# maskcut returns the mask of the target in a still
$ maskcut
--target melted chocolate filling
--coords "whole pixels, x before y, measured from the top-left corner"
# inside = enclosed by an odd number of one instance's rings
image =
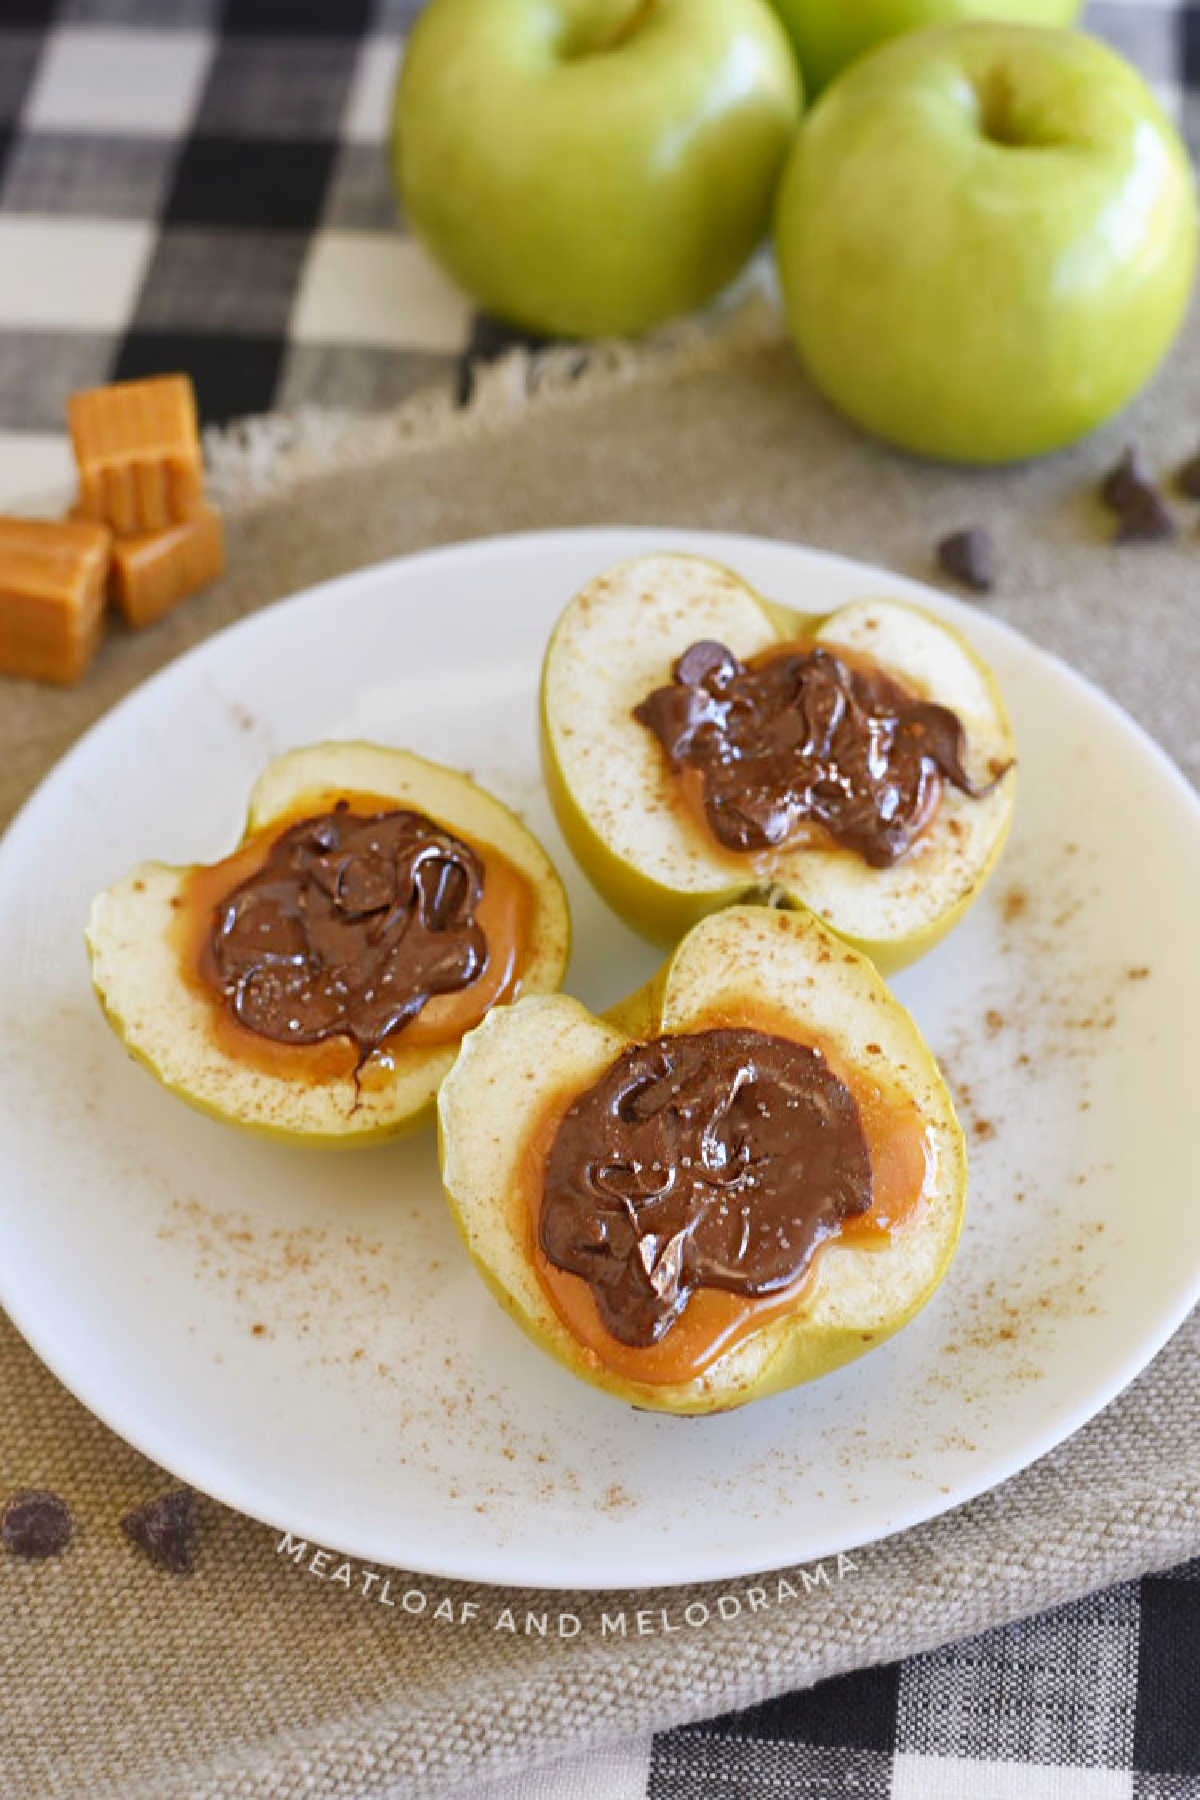
[[[262,868],[239,885],[216,907],[209,945],[210,975],[239,1023],[278,1043],[311,1044],[341,1034],[356,1043],[360,1066],[387,1036],[409,1021],[432,996],[462,989],[485,972],[488,955],[485,935],[473,916],[483,889],[484,867],[473,849],[419,813],[403,809],[359,817],[341,800],[331,812],[303,820],[281,833]]]
[[[564,1114],[547,1159],[539,1223],[539,1244],[552,1264],[589,1281],[606,1328],[623,1344],[646,1347],[659,1341],[682,1313],[694,1289],[707,1286],[746,1296],[770,1295],[798,1281],[821,1242],[838,1232],[844,1219],[870,1209],[874,1189],[868,1149],[855,1099],[814,1048],[750,1029],[717,1029],[632,1045]]]
[[[857,669],[823,647],[775,652],[747,667],[719,642],[695,642],[674,664],[672,685],[656,689],[634,709],[634,717],[657,736],[673,768],[700,771],[706,819],[719,842],[735,851],[752,851],[782,846],[807,821],[818,825],[872,867],[887,867],[903,856],[935,812],[944,779],[975,799],[989,790],[973,786],[964,769],[965,735],[960,719],[949,708],[915,697],[884,671]]]

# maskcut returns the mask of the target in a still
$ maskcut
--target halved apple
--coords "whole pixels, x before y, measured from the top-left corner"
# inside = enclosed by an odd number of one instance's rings
[[[334,1145],[361,1143],[407,1130],[430,1117],[437,1087],[456,1056],[461,1037],[492,1004],[558,988],[569,950],[569,918],[563,889],[549,858],[515,815],[462,774],[405,751],[356,742],[330,742],[292,751],[269,764],[252,791],[242,843],[230,858],[210,867],[175,867],[153,862],[140,865],[94,900],[85,932],[95,988],[105,1014],[128,1050],[172,1092],[220,1119],[279,1136]],[[474,915],[490,947],[486,963],[476,979],[453,992],[437,992],[366,1056],[350,1037],[333,1033],[319,1042],[281,1043],[242,1024],[200,969],[215,910],[292,826],[331,811],[341,801],[351,816],[413,811],[467,845],[482,862],[482,892]],[[504,956],[491,955],[493,929],[504,945]]]
[[[909,1320],[932,1295],[951,1263],[963,1219],[967,1182],[965,1146],[947,1087],[913,1020],[888,991],[874,966],[805,912],[735,905],[694,926],[650,984],[601,1019],[565,995],[529,998],[495,1012],[467,1037],[438,1098],[442,1182],[465,1246],[496,1297],[533,1341],[573,1373],[640,1407],[677,1414],[725,1410],[825,1374],[879,1344]],[[698,1284],[658,1342],[633,1346],[608,1330],[592,1281],[549,1260],[541,1240],[548,1167],[563,1119],[635,1043],[732,1030],[766,1033],[817,1053],[853,1098],[870,1161],[872,1202],[817,1246],[791,1286],[752,1298]]]
[[[692,555],[654,554],[625,561],[597,577],[569,602],[552,635],[544,662],[540,711],[545,778],[563,834],[583,868],[605,898],[637,931],[668,944],[706,914],[740,899],[806,906],[889,973],[918,958],[945,934],[977,896],[1000,854],[1011,817],[1015,785],[1012,735],[1001,697],[989,671],[955,630],[905,602],[866,598],[825,615],[801,615],[764,599],[728,568]],[[802,642],[868,660],[916,696],[953,710],[965,731],[965,769],[978,798],[945,784],[934,816],[906,854],[886,868],[873,867],[843,848],[791,844],[749,853],[725,848],[686,800],[658,740],[634,718],[634,707],[671,680],[673,666],[689,645],[715,639],[744,661],[785,644]]]

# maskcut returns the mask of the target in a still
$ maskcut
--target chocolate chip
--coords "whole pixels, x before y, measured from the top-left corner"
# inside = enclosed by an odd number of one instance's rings
[[[675,663],[673,671],[675,682],[688,686],[701,686],[712,679],[718,686],[737,672],[738,662],[724,644],[710,640],[701,640],[689,646]]]
[[[186,1575],[194,1573],[193,1544],[197,1524],[194,1493],[186,1487],[169,1492],[128,1513],[120,1521],[124,1533],[157,1564],[173,1574]]]
[[[1153,490],[1153,478],[1137,446],[1128,446],[1117,463],[1104,478],[1099,489],[1099,497],[1109,509],[1120,515],[1138,507],[1145,492]]]
[[[1120,515],[1120,522],[1115,535],[1115,542],[1122,544],[1156,541],[1172,537],[1175,533],[1174,521],[1161,496],[1154,487],[1145,487],[1138,490],[1125,504]]]
[[[1178,489],[1185,497],[1200,500],[1200,454],[1197,454],[1184,464],[1177,475],[1176,482]]]
[[[1175,533],[1175,524],[1137,447],[1129,446],[1101,483],[1099,493],[1103,503],[1118,515],[1119,522],[1114,541],[1123,544],[1157,541],[1172,537]],[[1200,494],[1200,456],[1196,460],[1197,493]]]
[[[937,547],[938,560],[943,571],[962,584],[980,593],[990,592],[994,584],[994,552],[990,535],[980,527],[973,527],[952,533],[940,541]]]
[[[68,1545],[72,1529],[71,1515],[65,1502],[54,1493],[43,1490],[21,1490],[11,1495],[0,1516],[0,1539],[9,1553],[31,1559],[42,1559],[60,1554]]]

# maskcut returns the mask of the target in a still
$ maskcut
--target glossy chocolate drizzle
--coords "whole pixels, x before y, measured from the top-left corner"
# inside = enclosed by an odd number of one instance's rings
[[[359,1050],[359,1067],[385,1039],[414,1016],[432,996],[458,990],[477,979],[487,967],[488,943],[473,913],[482,896],[484,870],[475,851],[419,813],[408,809],[356,816],[342,800],[330,811],[291,826],[275,841],[263,866],[229,893],[216,909],[208,947],[209,974],[238,1022],[260,1035],[282,1043],[310,1044],[338,1035],[351,1039]]]
[[[856,1102],[817,1049],[751,1029],[721,1028],[633,1045],[565,1112],[547,1159],[538,1228],[539,1244],[551,1263],[590,1282],[605,1326],[623,1344],[646,1347],[662,1339],[700,1286],[752,1297],[773,1294],[797,1282],[820,1244],[839,1230],[843,1219],[870,1209],[873,1191],[870,1157]]]
[[[734,851],[753,851],[783,846],[806,822],[821,826],[836,843],[858,854],[870,867],[885,868],[903,856],[933,816],[945,780],[976,799],[989,789],[975,787],[964,770],[965,734],[959,716],[944,706],[918,698],[880,669],[854,667],[823,646],[772,652],[747,667],[722,644],[705,640],[692,645],[674,664],[672,684],[655,690],[634,709],[634,717],[656,735],[675,771],[691,768],[700,772],[706,818],[717,840]]]

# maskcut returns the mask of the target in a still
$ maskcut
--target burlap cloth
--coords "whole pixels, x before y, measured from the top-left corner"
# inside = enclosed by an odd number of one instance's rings
[[[164,1477],[92,1418],[47,1374],[7,1324],[0,1325],[0,1488],[46,1484],[70,1499],[78,1536],[66,1557],[40,1566],[0,1557],[0,1791],[5,1795],[236,1796],[414,1795],[643,1729],[692,1719],[1011,1619],[1200,1551],[1200,1321],[1194,1316],[1126,1394],[1056,1452],[997,1490],[928,1525],[856,1553],[853,1577],[697,1630],[612,1640],[598,1631],[600,1608],[683,1606],[744,1584],[643,1596],[529,1596],[420,1581],[431,1599],[476,1600],[481,1624],[451,1625],[379,1607],[305,1574],[277,1554],[275,1534],[206,1500],[195,1578],[174,1579],[150,1566],[119,1535],[118,1515],[163,1488]],[[934,542],[949,529],[979,520],[994,530],[1002,576],[994,610],[1090,674],[1125,704],[1195,777],[1199,768],[1200,552],[1193,509],[1176,544],[1112,550],[1093,483],[1130,436],[1166,471],[1200,447],[1200,321],[1135,412],[1081,448],[1040,465],[1000,473],[939,471],[870,445],[834,418],[809,391],[770,320],[757,314],[711,338],[641,353],[560,354],[538,370],[520,358],[492,370],[467,414],[429,397],[384,420],[266,421],[211,446],[215,484],[231,515],[230,578],[153,631],[110,639],[92,676],[73,694],[7,684],[0,698],[0,804],[6,816],[79,731],[147,672],[216,628],[271,599],[348,568],[425,545],[518,528],[613,522],[726,527],[811,542],[927,576]],[[569,1608],[585,1626],[572,1642],[493,1630],[502,1605]]]

